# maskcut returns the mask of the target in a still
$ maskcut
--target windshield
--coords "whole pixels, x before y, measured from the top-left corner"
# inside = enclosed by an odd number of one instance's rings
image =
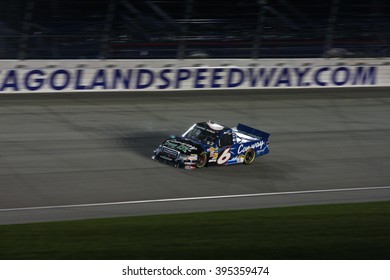
[[[210,145],[213,145],[216,140],[217,140],[218,136],[218,132],[213,130],[198,126],[195,126],[194,128],[189,131],[185,134],[185,137],[190,139],[196,141]]]

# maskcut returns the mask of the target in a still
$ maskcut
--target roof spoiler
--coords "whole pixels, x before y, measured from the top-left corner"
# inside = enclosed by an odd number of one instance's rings
[[[270,134],[256,129],[239,123],[237,126],[237,130],[245,133],[256,137],[257,138],[259,137],[263,139],[264,140],[268,140]]]

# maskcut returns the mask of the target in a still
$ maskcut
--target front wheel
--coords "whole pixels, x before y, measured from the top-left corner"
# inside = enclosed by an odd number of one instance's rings
[[[256,156],[256,154],[254,150],[252,149],[247,149],[249,150],[245,153],[244,160],[244,164],[248,164],[247,165],[251,164],[254,160]]]
[[[198,156],[198,161],[197,159],[196,166],[197,168],[201,168],[205,166],[207,162],[207,156],[206,152],[201,152]]]

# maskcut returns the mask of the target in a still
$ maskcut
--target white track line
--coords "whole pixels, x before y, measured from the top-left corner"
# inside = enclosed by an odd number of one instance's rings
[[[256,197],[267,196],[292,195],[322,193],[342,192],[355,191],[377,190],[386,189],[390,189],[390,186],[380,186],[378,187],[373,187],[351,188],[329,189],[316,190],[296,191],[283,192],[263,193],[241,194],[232,195],[210,196],[197,197],[177,198],[146,200],[131,201],[113,202],[102,203],[82,204],[67,205],[47,206],[30,207],[16,208],[0,209],[0,213],[1,212],[33,210],[57,209],[87,207],[107,206],[138,204],[152,203],[169,202],[191,201],[198,200],[209,200],[213,199],[234,198]]]

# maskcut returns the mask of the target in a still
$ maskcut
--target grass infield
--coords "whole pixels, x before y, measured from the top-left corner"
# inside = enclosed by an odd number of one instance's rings
[[[390,202],[384,202],[295,207],[187,214],[183,214],[73,221],[0,226],[0,259],[173,259],[390,259]]]

